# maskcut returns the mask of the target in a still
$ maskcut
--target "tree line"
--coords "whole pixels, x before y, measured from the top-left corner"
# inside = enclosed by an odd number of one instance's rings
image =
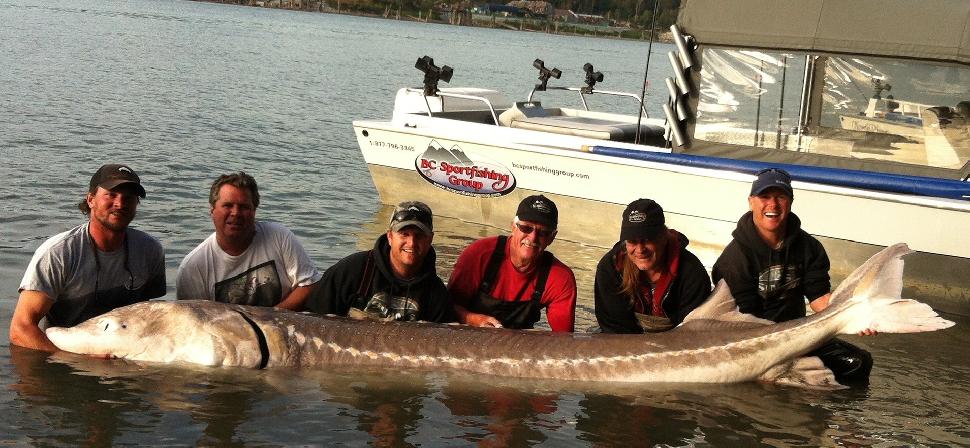
[[[510,0],[430,0],[202,0],[206,1],[268,7],[317,11],[330,11],[385,15],[392,11],[399,15],[417,16],[421,14],[428,14],[436,9],[462,10],[488,3],[506,4]],[[654,10],[656,6],[656,28],[662,31],[675,23],[681,0],[545,0],[557,9],[570,10],[578,14],[599,15],[641,30],[649,30],[654,18]]]

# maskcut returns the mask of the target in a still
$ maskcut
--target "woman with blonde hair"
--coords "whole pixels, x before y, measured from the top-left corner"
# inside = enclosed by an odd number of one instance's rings
[[[687,250],[688,240],[682,233],[666,227],[662,208],[654,200],[639,199],[630,203],[623,212],[620,239],[598,263],[595,280],[595,312],[601,331],[605,333],[638,333],[666,331],[681,323],[688,313],[705,301],[711,292],[711,281],[706,269],[696,256]]]

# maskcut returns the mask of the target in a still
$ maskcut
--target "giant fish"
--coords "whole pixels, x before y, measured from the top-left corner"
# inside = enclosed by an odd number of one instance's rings
[[[954,324],[940,317],[926,304],[900,298],[904,255],[911,252],[903,243],[882,250],[857,269],[832,294],[830,306],[823,311],[804,318],[777,324],[739,313],[728,288],[720,283],[706,303],[694,310],[681,325],[670,331],[650,335],[570,334],[424,323],[359,320],[205,301],[148,301],[120,308],[70,328],[49,328],[46,333],[53,343],[64,351],[139,361],[256,368],[352,366],[383,366],[425,369],[453,369],[513,377],[592,381],[730,383],[759,379],[780,379],[809,386],[839,386],[818,359],[803,356],[838,334],[855,334],[867,328],[889,333],[934,331]]]

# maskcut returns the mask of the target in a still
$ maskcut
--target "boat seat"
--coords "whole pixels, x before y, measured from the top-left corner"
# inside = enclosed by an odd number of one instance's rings
[[[551,115],[548,110],[543,109],[540,102],[517,102],[499,116],[500,125],[516,128],[606,140],[631,142],[636,138],[637,124],[591,117],[558,115]],[[641,137],[650,137],[663,136],[665,131],[662,127],[645,124],[640,124]]]

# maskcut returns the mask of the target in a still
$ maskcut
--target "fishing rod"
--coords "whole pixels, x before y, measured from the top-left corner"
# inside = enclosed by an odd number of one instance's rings
[[[648,48],[648,55],[646,60],[646,64],[640,99],[641,102],[638,114],[637,128],[635,136],[635,144],[640,144],[641,128],[641,123],[644,112],[645,93],[649,69],[651,54],[652,56],[652,46],[654,39],[655,28],[658,7],[660,0],[655,0],[652,15],[650,38]]]

